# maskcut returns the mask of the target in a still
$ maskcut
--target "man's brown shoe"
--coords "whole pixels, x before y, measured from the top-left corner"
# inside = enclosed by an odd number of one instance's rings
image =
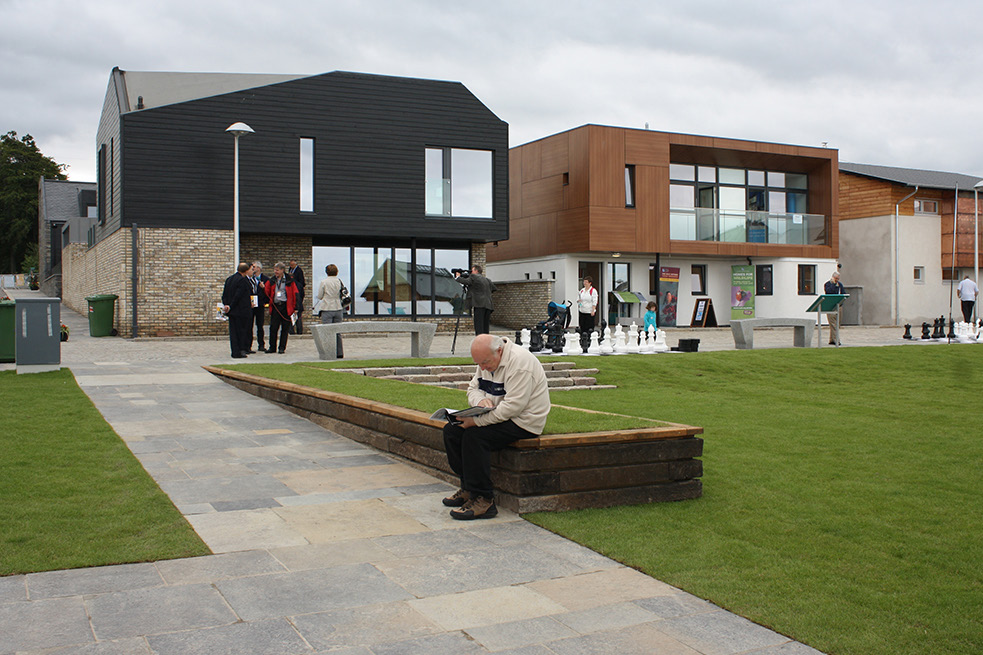
[[[460,489],[451,496],[444,498],[441,503],[448,507],[462,507],[465,503],[471,499],[471,494],[467,490]]]
[[[461,508],[450,511],[450,516],[455,519],[460,520],[485,519],[497,516],[498,511],[492,499],[481,496],[475,496],[466,502]]]

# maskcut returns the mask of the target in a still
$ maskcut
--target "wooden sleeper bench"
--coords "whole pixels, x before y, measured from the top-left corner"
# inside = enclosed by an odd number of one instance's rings
[[[517,441],[513,445],[492,455],[492,475],[496,490],[496,503],[515,512],[552,511],[691,499],[702,496],[702,439],[697,436],[703,432],[701,427],[664,423],[647,428],[605,432],[551,435]],[[431,419],[427,413],[337,393],[206,366],[207,370],[239,388],[276,403],[301,416],[349,438],[406,459],[435,476],[457,487],[458,481],[447,464],[442,433],[444,422]]]
[[[411,340],[411,357],[428,357],[430,349],[436,330],[436,324],[430,323],[402,321],[349,321],[340,323],[311,325],[311,331],[321,360],[332,360],[337,358],[337,342],[336,335],[355,333],[359,334],[370,333],[409,333]]]
[[[730,321],[736,349],[753,349],[753,330],[757,327],[793,327],[793,347],[807,347],[811,344],[815,323],[815,319],[781,318],[754,318],[752,319],[740,319]]]

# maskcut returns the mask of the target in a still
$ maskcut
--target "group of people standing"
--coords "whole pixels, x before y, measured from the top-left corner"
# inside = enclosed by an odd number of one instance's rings
[[[235,273],[225,280],[222,298],[223,310],[228,319],[231,353],[232,358],[243,358],[258,352],[284,354],[289,333],[301,333],[305,282],[304,273],[295,260],[291,260],[288,266],[281,262],[275,263],[272,278],[262,273],[263,265],[258,261],[251,264],[240,262]],[[269,346],[267,349],[265,326],[267,316],[269,316]],[[253,350],[254,332],[258,350]]]

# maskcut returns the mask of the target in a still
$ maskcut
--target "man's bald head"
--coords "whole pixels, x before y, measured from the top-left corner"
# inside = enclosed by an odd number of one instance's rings
[[[492,372],[496,370],[500,362],[505,343],[501,337],[489,334],[482,334],[475,337],[471,344],[471,355],[474,362],[482,369]]]

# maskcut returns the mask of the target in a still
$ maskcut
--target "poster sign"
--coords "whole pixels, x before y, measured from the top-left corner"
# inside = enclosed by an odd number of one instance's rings
[[[755,314],[754,296],[755,284],[755,270],[753,265],[733,265],[732,269],[731,320],[753,318]]]
[[[660,267],[659,278],[659,310],[658,323],[660,327],[676,327],[677,301],[680,268],[671,267]]]

